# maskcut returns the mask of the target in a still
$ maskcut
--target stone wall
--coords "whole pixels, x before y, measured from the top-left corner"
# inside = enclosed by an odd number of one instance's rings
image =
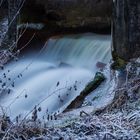
[[[38,21],[38,17],[40,17],[40,21],[43,21],[47,25],[50,23],[63,28],[70,28],[85,27],[89,27],[93,28],[98,29],[110,28],[111,24],[112,4],[112,0],[35,0],[28,0],[26,3],[25,7],[23,10],[24,17],[24,21],[28,21],[31,19]],[[40,13],[40,15],[37,14]],[[26,16],[29,15],[31,16]]]

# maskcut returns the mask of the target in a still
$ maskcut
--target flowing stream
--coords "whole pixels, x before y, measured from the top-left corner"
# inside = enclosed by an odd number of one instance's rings
[[[30,112],[35,106],[39,109],[38,116],[41,117],[45,116],[47,114],[52,114],[58,112],[62,112],[80,93],[84,88],[89,81],[94,78],[95,73],[99,70],[96,65],[99,62],[105,63],[109,63],[111,56],[111,37],[108,35],[86,34],[80,34],[78,35],[70,35],[58,38],[53,38],[49,39],[45,46],[44,46],[40,52],[33,50],[32,53],[27,53],[20,57],[17,62],[14,61],[9,63],[5,68],[5,69],[0,71],[0,75],[1,83],[0,82],[1,89],[0,106],[2,106],[13,119],[19,114],[25,116],[29,114],[30,117]]]

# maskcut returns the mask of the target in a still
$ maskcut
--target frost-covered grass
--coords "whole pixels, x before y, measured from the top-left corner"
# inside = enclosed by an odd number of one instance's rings
[[[74,139],[102,140],[114,140],[112,139],[119,140],[132,140],[136,139],[139,140],[140,138],[140,108],[124,109],[120,110],[114,110],[116,111],[102,113],[99,115],[92,114],[80,116],[79,119],[74,121],[66,126],[67,125],[60,127],[47,127],[47,125],[45,125],[45,123],[37,121],[38,122],[29,121],[25,121],[23,124],[19,123],[13,124],[8,122],[8,117],[7,119],[7,123],[4,124],[5,127],[7,126],[7,128],[2,128],[1,129],[0,134],[1,140],[3,137],[3,140],[7,138],[16,139],[20,137],[24,139],[35,139],[40,138],[48,140],[50,139],[50,140],[54,138],[58,139],[62,138],[67,140],[68,139],[76,140]],[[6,119],[2,118],[1,123],[5,120],[6,122]]]
[[[129,113],[127,112],[119,112],[121,111],[115,112],[106,113],[99,115],[92,115],[84,117],[81,117],[79,121],[75,122],[72,123],[72,124],[65,127],[60,128],[56,129],[59,133],[59,135],[65,139],[83,139],[106,140],[111,140],[115,139],[119,140],[128,139],[126,140],[133,139],[140,139],[140,130],[138,122],[140,122],[140,110],[133,110],[133,111]],[[54,136],[54,134],[52,131],[51,135]]]

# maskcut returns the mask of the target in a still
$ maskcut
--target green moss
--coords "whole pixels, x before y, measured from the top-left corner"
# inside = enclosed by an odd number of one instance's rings
[[[126,64],[127,64],[125,60],[121,58],[114,52],[112,52],[112,54],[114,62],[111,67],[113,69],[117,70],[121,69],[125,69]]]
[[[105,76],[100,72],[97,72],[94,78],[91,82],[88,83],[83,92],[84,93],[90,93],[91,92],[98,87],[101,83],[101,82],[105,80]]]

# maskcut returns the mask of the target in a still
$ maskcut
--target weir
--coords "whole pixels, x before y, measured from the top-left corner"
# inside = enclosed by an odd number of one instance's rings
[[[94,78],[95,73],[99,70],[96,65],[99,61],[106,64],[111,60],[111,37],[107,35],[87,34],[80,34],[78,35],[70,35],[58,38],[53,38],[49,39],[45,46],[40,52],[36,51],[32,51],[32,53],[26,53],[21,56],[18,62],[10,62],[2,72],[1,70],[0,77],[2,80],[1,87],[3,83],[7,84],[3,86],[1,94],[0,105],[7,109],[9,113],[9,115],[13,118],[20,114],[24,116],[28,114],[31,115],[29,112],[36,106],[41,108],[41,110],[37,116],[42,117],[47,114],[51,114],[64,111],[69,104],[77,97],[87,84],[90,80]]]

